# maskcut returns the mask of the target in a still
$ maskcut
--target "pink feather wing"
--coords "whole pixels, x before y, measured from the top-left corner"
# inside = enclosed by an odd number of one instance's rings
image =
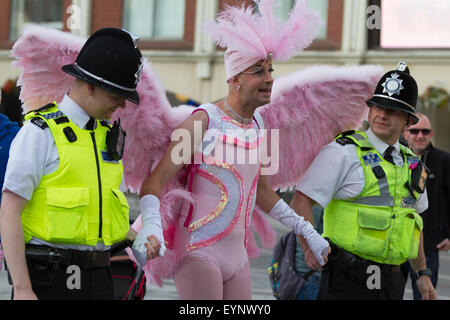
[[[187,106],[180,106],[176,108],[172,108],[169,103],[165,92],[151,67],[148,63],[144,63],[144,67],[142,77],[137,89],[141,102],[139,106],[127,101],[127,108],[117,110],[113,116],[113,119],[120,118],[122,126],[127,134],[123,160],[125,173],[125,183],[128,188],[135,192],[139,192],[142,184],[144,180],[156,166],[164,154],[168,147],[171,140],[171,134],[192,112],[194,108]]]
[[[269,155],[279,153],[278,172],[267,177],[270,185],[275,189],[285,189],[295,185],[323,146],[331,142],[336,135],[346,130],[359,128],[368,111],[365,101],[370,98],[383,70],[380,66],[359,66],[347,67],[317,66],[293,73],[276,80],[273,87],[271,103],[261,108],[261,114],[268,130],[267,143]],[[271,129],[279,129],[279,141],[274,141],[272,149],[271,144]]]
[[[67,33],[53,29],[37,26],[33,26],[26,29],[23,34],[15,43],[10,54],[15,60],[12,64],[22,69],[18,82],[21,87],[20,99],[24,102],[23,108],[25,112],[41,107],[53,101],[61,101],[65,93],[69,91],[75,79],[61,70],[62,65],[74,63],[77,55],[85,40]]]
[[[120,109],[115,112],[113,119],[121,118],[121,123],[127,134],[124,158],[125,174],[125,183],[132,191],[139,191],[144,178],[149,174],[151,168],[159,161],[169,144],[172,131],[185,119],[191,114],[193,108],[186,106],[181,106],[177,108],[171,108],[163,89],[150,64],[145,61],[141,80],[137,88],[141,101],[139,106],[127,101],[126,109]],[[71,34],[53,29],[39,26],[34,26],[26,29],[24,33],[14,44],[11,55],[16,60],[12,63],[21,69],[19,83],[22,87],[20,97],[24,104],[24,111],[27,112],[47,104],[53,101],[61,101],[64,95],[68,93],[75,79],[61,70],[61,66],[74,63],[79,52],[86,40]]]

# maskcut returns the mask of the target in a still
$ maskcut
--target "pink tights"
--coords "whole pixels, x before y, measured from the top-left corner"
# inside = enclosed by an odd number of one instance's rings
[[[233,275],[229,279],[223,280],[221,270],[217,264],[210,260],[196,258],[192,258],[183,262],[174,275],[174,280],[179,296],[180,300],[252,300],[250,267],[248,262]]]

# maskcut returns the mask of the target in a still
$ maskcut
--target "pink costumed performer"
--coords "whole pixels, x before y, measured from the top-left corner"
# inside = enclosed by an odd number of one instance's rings
[[[251,281],[249,260],[247,249],[249,243],[248,234],[255,203],[271,216],[306,238],[316,257],[323,264],[328,251],[328,243],[318,235],[310,223],[302,219],[270,188],[261,174],[262,153],[265,136],[264,120],[256,109],[270,102],[273,81],[272,74],[272,60],[287,60],[308,45],[313,39],[320,24],[319,15],[305,7],[304,1],[298,1],[286,23],[282,24],[273,17],[274,1],[270,0],[257,1],[260,14],[255,14],[253,8],[229,7],[219,15],[217,22],[212,22],[205,26],[205,30],[210,33],[219,45],[226,48],[225,61],[229,94],[224,100],[217,103],[202,105],[179,127],[189,134],[180,143],[173,141],[158,165],[142,185],[140,202],[143,224],[133,244],[133,253],[140,264],[145,263],[147,237],[153,234],[163,243],[162,231],[158,230],[158,222],[161,191],[174,174],[187,165],[187,189],[192,195],[195,205],[185,202],[174,228],[174,237],[170,239],[176,254],[176,265],[174,269],[174,280],[180,299],[251,299]],[[165,248],[163,244],[159,254],[164,254]],[[180,148],[184,156],[180,157]]]
[[[272,190],[291,188],[299,179],[320,149],[342,131],[359,126],[366,115],[365,102],[371,95],[383,68],[376,66],[361,66],[345,67],[319,66],[292,73],[273,81],[271,74],[272,59],[287,60],[312,42],[318,26],[318,15],[307,9],[303,0],[297,2],[284,24],[273,17],[273,0],[258,1],[259,15],[251,9],[228,7],[207,29],[219,45],[227,48],[225,59],[229,94],[225,100],[215,104],[205,104],[194,111],[186,106],[171,108],[163,90],[149,63],[145,61],[138,89],[141,102],[139,106],[131,104],[125,110],[117,110],[113,118],[120,118],[127,135],[124,157],[125,181],[128,188],[141,194],[141,215],[132,226],[138,233],[130,256],[144,266],[148,281],[162,285],[161,278],[174,278],[181,299],[251,299],[251,285],[248,259],[259,255],[252,230],[256,230],[266,248],[273,245],[276,236],[266,219],[266,212],[307,239],[319,265],[325,263],[327,246],[309,223],[299,218]],[[21,96],[25,110],[35,109],[52,101],[59,101],[70,87],[72,78],[59,71],[61,66],[73,62],[85,40],[63,32],[40,27],[32,27],[13,46],[14,64],[23,70],[18,83],[22,85]],[[168,241],[159,252],[162,256],[152,260],[146,260],[147,235],[156,235],[161,242]],[[267,153],[272,161],[261,168],[262,156]]]

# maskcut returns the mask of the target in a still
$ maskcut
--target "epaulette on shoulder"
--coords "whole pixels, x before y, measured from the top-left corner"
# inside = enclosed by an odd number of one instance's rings
[[[336,136],[335,139],[336,142],[342,145],[351,144],[356,144],[353,140],[345,136],[351,135],[355,133],[355,130],[350,130],[341,133]]]
[[[39,127],[42,129],[48,128],[48,124],[43,119],[39,117],[35,117],[31,119],[30,122]]]
[[[50,103],[46,105],[37,109],[29,111],[26,115],[33,113],[37,114],[38,113],[46,110],[49,109],[54,106],[54,103]]]
[[[50,103],[46,105],[37,109],[29,111],[24,117],[25,121],[30,120],[30,122],[39,127],[42,129],[48,128],[48,124],[45,121],[45,120],[40,117],[39,118],[40,113],[44,112],[56,106],[55,105],[54,103]]]
[[[343,132],[339,135],[346,136],[351,135],[355,133],[355,130],[349,130],[344,132]]]
[[[343,146],[348,144],[352,144],[356,145],[355,141],[347,137],[344,136],[337,138],[335,141],[340,144],[343,145]]]
[[[110,128],[111,128],[111,125],[109,121],[105,120],[100,120],[100,124],[105,127]]]

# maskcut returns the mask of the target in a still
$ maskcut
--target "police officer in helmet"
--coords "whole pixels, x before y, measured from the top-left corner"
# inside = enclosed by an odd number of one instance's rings
[[[312,204],[317,203],[325,209],[323,236],[329,240],[331,248],[327,265],[322,271],[319,299],[362,299],[366,300],[403,299],[405,285],[399,266],[408,259],[416,272],[420,290],[424,299],[436,299],[437,295],[431,283],[423,252],[422,220],[419,214],[427,209],[428,205],[425,189],[426,170],[419,158],[409,149],[399,144],[399,137],[406,126],[417,122],[415,108],[418,92],[417,85],[404,62],[400,62],[396,70],[389,71],[380,79],[372,98],[367,101],[369,108],[368,121],[371,127],[365,131],[348,131],[337,136],[335,140],[322,149],[297,185],[291,206],[308,220],[312,221]],[[307,263],[312,267],[319,268],[306,243],[302,243]]]
[[[74,63],[63,67],[63,71],[76,78],[70,91],[60,103],[52,103],[27,114],[26,122],[13,143],[5,179],[1,210],[1,230],[4,252],[13,287],[13,299],[113,299],[114,295],[110,265],[110,247],[125,239],[129,228],[128,203],[120,188],[123,175],[123,167],[120,158],[123,145],[117,145],[117,138],[111,137],[112,126],[106,121],[117,108],[124,108],[127,100],[139,105],[139,97],[136,91],[143,65],[142,55],[137,45],[138,39],[126,31],[113,28],[105,28],[94,33],[87,40]],[[154,247],[159,248],[157,240]]]

